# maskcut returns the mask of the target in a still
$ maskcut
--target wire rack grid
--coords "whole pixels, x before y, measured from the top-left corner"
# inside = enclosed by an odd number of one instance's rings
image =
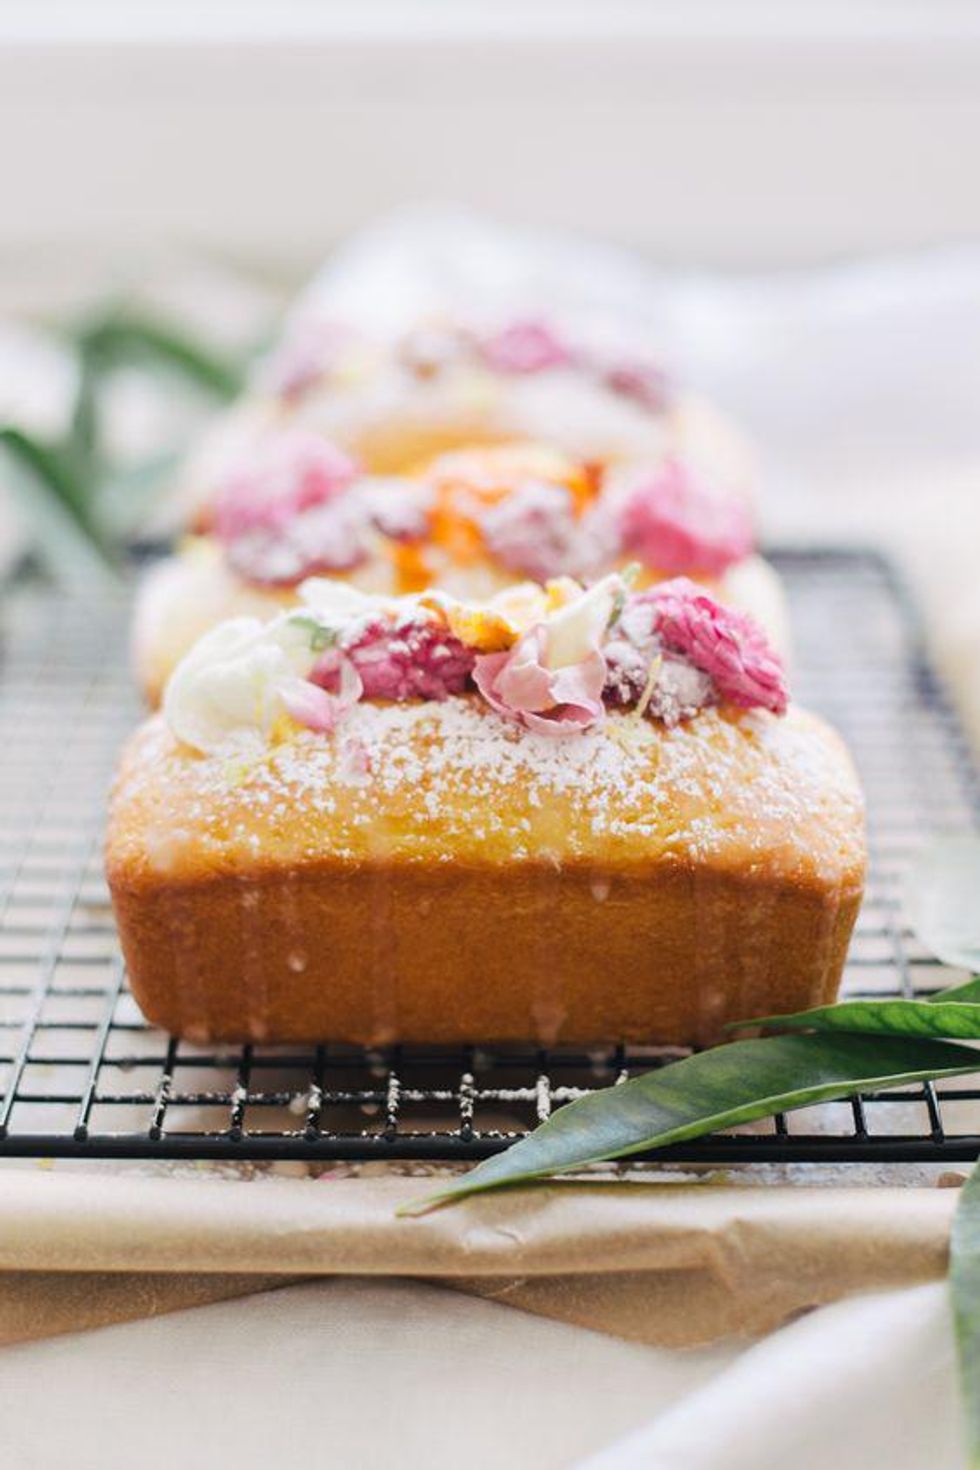
[[[4,602],[0,697],[0,1156],[187,1157],[274,1159],[479,1159],[502,1149],[566,1101],[670,1059],[661,1049],[613,1048],[587,1053],[535,1048],[365,1051],[335,1046],[214,1048],[172,1039],[145,1024],[128,991],[102,874],[101,833],[105,796],[120,743],[139,715],[125,660],[127,603],[74,601],[27,584],[10,592]],[[844,981],[848,995],[924,994],[965,977],[938,964],[918,947],[902,918],[901,892],[909,862],[929,830],[980,831],[980,782],[961,730],[923,649],[915,615],[891,567],[872,552],[773,552],[788,587],[794,628],[796,693],[839,727],[856,757],[868,796],[872,870]],[[980,1076],[948,1085],[929,1084],[808,1109],[643,1156],[694,1162],[873,1162],[966,1160],[980,1153]]]

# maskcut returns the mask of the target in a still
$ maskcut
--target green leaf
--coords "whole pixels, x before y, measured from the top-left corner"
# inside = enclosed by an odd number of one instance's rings
[[[77,336],[77,345],[86,363],[101,369],[118,362],[150,359],[174,368],[220,398],[231,401],[244,387],[245,372],[242,366],[220,357],[192,338],[174,328],[149,319],[119,312],[111,312],[102,318],[85,326]]]
[[[980,971],[980,838],[972,834],[937,837],[926,847],[912,870],[907,887],[906,905],[912,927],[925,947],[947,964],[963,967],[974,972]]]
[[[93,520],[85,486],[68,455],[15,428],[0,426],[0,458],[8,457],[11,472],[7,479],[17,505],[32,530],[35,548],[39,557],[62,584],[90,591],[93,584],[118,585],[111,550]]]
[[[943,992],[928,1000],[911,1000],[896,998],[846,1001],[801,1012],[770,1016],[744,1023],[736,1023],[729,1029],[742,1031],[748,1026],[784,1031],[803,1030],[818,1032],[840,1032],[925,1038],[944,1037],[966,1040],[980,1040],[980,1003],[949,999],[950,992]],[[970,988],[979,985],[970,981]]]
[[[935,1004],[950,1001],[980,1005],[980,976],[975,976],[963,984],[945,989],[925,998],[928,1003]]]
[[[30,434],[10,425],[0,426],[0,443],[19,464],[30,473],[34,480],[54,496],[86,534],[92,534],[88,516],[88,499],[84,480],[76,473],[70,458]]]
[[[943,989],[930,996],[914,999],[888,997],[878,1000],[871,998],[841,1002],[800,1012],[778,1014],[730,1024],[726,1029],[733,1032],[761,1028],[784,1031],[800,1030],[857,1032],[867,1034],[957,1038],[963,1040],[980,1040],[980,977],[975,977],[960,985]]]
[[[961,1396],[970,1468],[976,1470],[980,1467],[980,1164],[974,1168],[962,1189],[952,1223],[949,1276],[958,1359]]]
[[[320,652],[332,646],[337,642],[340,630],[326,625],[313,616],[305,614],[298,614],[291,618],[292,625],[308,632],[310,639],[310,650],[314,652]]]
[[[502,1153],[483,1162],[437,1194],[405,1206],[400,1213],[416,1213],[431,1206],[504,1185],[513,1184],[671,1144],[803,1106],[918,1081],[980,1071],[980,1053],[949,1042],[842,1034],[834,1036],[788,1035],[735,1042],[679,1060],[623,1084],[598,1091],[562,1107],[540,1127]]]

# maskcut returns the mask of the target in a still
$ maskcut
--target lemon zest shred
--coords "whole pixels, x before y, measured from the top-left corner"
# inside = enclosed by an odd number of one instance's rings
[[[633,712],[634,716],[637,720],[642,719],[651,700],[655,685],[663,664],[663,656],[658,654],[652,661],[645,685],[639,700]]]

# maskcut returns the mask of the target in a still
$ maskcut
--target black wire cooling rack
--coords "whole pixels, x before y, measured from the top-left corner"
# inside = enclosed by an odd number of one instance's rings
[[[653,1049],[610,1049],[588,1053],[536,1049],[368,1052],[339,1046],[206,1048],[170,1038],[145,1024],[128,992],[101,870],[101,827],[106,789],[121,741],[140,713],[126,671],[126,603],[67,599],[24,584],[4,599],[0,681],[0,1155],[258,1159],[477,1159],[498,1151],[568,1100],[676,1056]],[[926,993],[965,977],[940,966],[918,947],[902,918],[901,894],[907,865],[929,830],[980,831],[980,782],[960,729],[924,651],[914,611],[889,564],[871,552],[773,552],[789,591],[794,630],[796,693],[840,728],[856,757],[868,795],[872,862],[868,889],[844,981],[849,995]],[[980,1153],[980,1076],[952,1086],[920,1086],[798,1112],[647,1155],[691,1162],[894,1161],[966,1160]]]

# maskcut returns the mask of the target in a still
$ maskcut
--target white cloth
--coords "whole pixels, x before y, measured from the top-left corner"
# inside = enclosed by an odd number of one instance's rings
[[[403,1280],[343,1278],[278,1290],[250,1298],[0,1350],[0,1445],[4,1464],[14,1470],[268,1470],[288,1464],[351,1470],[390,1470],[393,1465],[430,1470],[559,1470],[640,1425],[706,1381],[732,1358],[731,1348],[685,1354],[629,1344],[438,1287]]]
[[[0,1351],[0,1437],[5,1463],[21,1470],[202,1470],[219,1465],[261,1470],[283,1463],[336,1466],[348,1470],[389,1470],[392,1464],[439,1470],[754,1470],[924,1470],[961,1470],[951,1330],[944,1286],[936,1284],[842,1302],[806,1317],[747,1349],[730,1345],[688,1354],[633,1345],[429,1285],[399,1280],[341,1279],[288,1288],[243,1300]]]
[[[945,1284],[933,1283],[901,1291],[852,1298],[802,1318],[736,1357],[722,1373],[688,1394],[638,1432],[586,1461],[579,1470],[866,1470],[875,1465],[894,1470],[959,1470],[964,1465],[949,1306]]]

